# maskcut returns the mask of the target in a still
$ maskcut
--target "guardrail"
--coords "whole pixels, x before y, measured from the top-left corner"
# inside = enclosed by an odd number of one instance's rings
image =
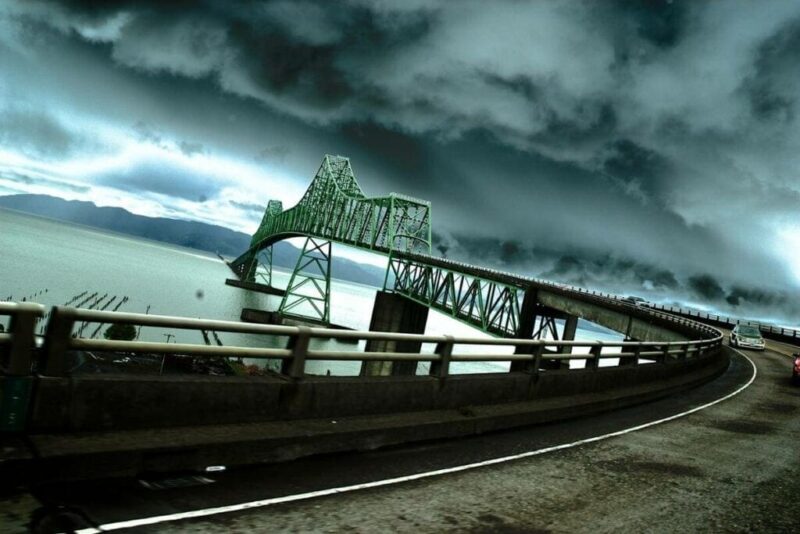
[[[677,307],[652,304],[647,304],[646,307],[653,310],[660,310],[667,313],[676,314],[709,322],[730,327],[738,325],[746,325],[758,327],[765,337],[774,336],[778,336],[800,343],[800,331],[795,329],[779,327],[754,321],[740,319],[736,319],[726,316]]]
[[[113,351],[130,353],[190,355],[200,357],[238,357],[276,359],[282,360],[282,374],[297,380],[305,375],[305,362],[309,360],[419,362],[430,362],[430,375],[445,378],[449,375],[451,362],[528,362],[527,371],[537,373],[549,362],[586,360],[586,371],[597,369],[601,359],[620,358],[627,364],[637,365],[642,358],[665,364],[670,360],[698,357],[717,350],[722,342],[722,334],[716,329],[688,319],[651,310],[647,313],[685,328],[692,328],[701,339],[666,342],[653,341],[645,342],[630,341],[616,342],[540,340],[500,338],[478,338],[330,329],[295,326],[262,325],[237,322],[79,309],[66,307],[54,307],[50,314],[35,366],[36,373],[46,376],[62,376],[66,373],[65,358],[66,351]],[[73,333],[76,322],[113,323],[139,326],[283,336],[289,339],[285,348],[215,346],[137,341],[100,340],[78,337]],[[44,307],[36,304],[18,304],[0,303],[0,315],[12,315],[10,333],[0,334],[0,347],[8,347],[6,375],[31,373],[31,354],[37,345],[34,334],[35,323],[44,313]],[[431,353],[343,351],[339,350],[317,350],[309,348],[310,339],[398,341],[434,344],[436,349]],[[458,352],[456,347],[470,345],[515,349],[515,354],[486,352],[478,354]],[[572,354],[572,347],[589,347],[589,354]]]
[[[720,331],[691,320],[658,312],[634,311],[692,337],[684,341],[612,342],[460,337],[270,325],[58,307],[48,313],[44,336],[34,336],[35,325],[45,310],[40,305],[0,305],[0,315],[12,316],[9,332],[0,336],[0,361],[5,366],[0,376],[0,435],[27,433],[29,440],[92,436],[147,429],[153,437],[163,429],[313,419],[331,420],[444,410],[452,414],[465,407],[504,404],[513,411],[465,425],[460,414],[440,425],[402,426],[388,432],[383,426],[335,440],[335,451],[425,439],[450,437],[592,413],[645,401],[696,385],[719,375],[727,364]],[[265,434],[253,442],[249,434],[231,437],[229,447],[206,441],[204,430],[185,442],[164,438],[128,441],[125,454],[114,451],[116,475],[154,468],[153,458],[170,449],[167,464],[173,470],[178,454],[185,468],[196,468],[195,452],[215,463],[266,461],[333,450],[327,436],[304,441],[305,446],[289,447]],[[172,376],[71,374],[67,368],[78,351],[95,352],[111,351],[112,360],[129,355],[135,369],[140,361],[159,361],[155,354],[194,356],[193,366],[210,358],[239,357],[280,359],[280,376],[251,377]],[[286,346],[273,348],[103,340],[79,337],[85,322],[277,336]],[[427,375],[410,377],[346,377],[306,375],[306,364],[313,360],[429,362]],[[109,476],[109,463],[95,461],[95,455],[106,446],[89,439],[90,447],[76,458],[49,457],[59,466],[77,477]],[[321,350],[311,340],[323,339],[384,341],[389,351]],[[507,372],[461,375],[451,366],[456,362],[518,362]],[[391,342],[415,342],[427,352],[397,352]],[[585,360],[583,368],[566,369],[563,363],[572,360]],[[531,402],[561,397],[555,412],[549,403]],[[600,366],[604,359],[620,359],[617,366]],[[571,353],[577,346],[588,350],[588,354]],[[606,299],[595,295],[583,299]]]

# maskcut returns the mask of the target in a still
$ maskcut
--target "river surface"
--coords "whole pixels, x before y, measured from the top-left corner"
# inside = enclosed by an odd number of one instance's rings
[[[242,308],[277,310],[281,298],[227,286],[224,279],[233,277],[229,268],[214,254],[7,210],[0,208],[0,300],[32,301],[47,305],[80,304],[93,294],[98,295],[82,305],[89,306],[105,295],[95,307],[113,309],[127,296],[119,311],[239,321]],[[376,288],[351,282],[332,280],[331,322],[367,331]],[[427,322],[426,333],[476,337],[489,336],[432,309]],[[139,339],[147,341],[174,341],[184,343],[204,343],[200,332],[172,329],[142,328]],[[276,347],[285,345],[285,339],[266,336],[237,334],[221,332],[219,336],[225,345]],[[314,374],[358,375],[359,362],[317,362],[307,362],[307,372]],[[575,339],[613,341],[622,340],[621,335],[580,321]],[[508,370],[508,363],[454,363],[451,370],[455,373],[500,372]],[[333,341],[315,340],[311,347],[344,350],[363,349],[363,345],[339,344]],[[290,273],[275,268],[272,281],[278,288],[287,286]],[[90,338],[98,325],[88,325],[82,335]],[[458,352],[485,351],[487,347],[465,347]],[[420,364],[420,372],[427,372],[427,364]]]

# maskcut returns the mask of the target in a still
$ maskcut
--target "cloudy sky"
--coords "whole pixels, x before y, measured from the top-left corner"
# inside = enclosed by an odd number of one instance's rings
[[[796,116],[800,89],[800,3],[794,1],[586,2],[464,2],[357,0],[339,2],[7,0],[0,3],[0,194],[42,193],[124,207],[139,214],[201,220],[252,233],[269,198],[291,204],[301,196],[325,153],[348,155],[367,194],[401,193],[432,200],[437,251],[450,257],[590,287],[706,306],[734,314],[800,322],[800,132]]]

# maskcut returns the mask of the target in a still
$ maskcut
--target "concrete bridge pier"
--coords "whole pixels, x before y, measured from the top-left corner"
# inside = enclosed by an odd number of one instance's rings
[[[524,294],[522,305],[520,311],[520,321],[518,331],[516,337],[520,339],[531,339],[533,335],[533,330],[536,322],[537,312],[537,290],[533,288],[527,288]],[[521,372],[532,371],[532,362],[524,362],[516,361],[511,363],[510,371],[515,372]],[[516,354],[533,354],[532,347],[518,347],[514,350]]]
[[[379,290],[376,294],[369,331],[397,332],[419,334],[424,334],[429,310],[427,306],[420,304],[398,294]],[[383,376],[416,375],[417,362],[372,361],[362,363],[360,376]],[[364,351],[371,352],[396,352],[419,353],[421,348],[421,343],[417,342],[395,341],[380,341],[368,340]]]
[[[564,325],[560,339],[563,341],[574,341],[577,328],[578,317],[570,314],[564,314]],[[543,362],[542,368],[552,370],[569,369],[570,365],[568,360],[558,361],[551,360]],[[560,347],[559,352],[570,354],[573,352],[572,347]]]
[[[564,314],[558,310],[541,305],[538,300],[538,291],[534,288],[528,288],[525,293],[520,313],[520,325],[517,336],[521,339],[532,339],[538,316],[540,320],[540,329],[543,328],[544,321],[564,317],[565,323],[561,340],[574,340],[577,327],[578,316],[570,314]],[[530,362],[512,362],[510,371],[522,372],[532,370]],[[570,365],[566,362],[544,362],[541,368],[552,369],[566,369]],[[533,349],[529,347],[520,347],[514,353],[533,353]],[[571,348],[564,348],[563,352],[571,352]]]
[[[565,322],[563,330],[562,339],[564,341],[574,341],[577,328],[578,321],[578,317],[574,315],[568,314],[565,319]],[[572,353],[572,347],[564,347],[562,352],[568,353]]]

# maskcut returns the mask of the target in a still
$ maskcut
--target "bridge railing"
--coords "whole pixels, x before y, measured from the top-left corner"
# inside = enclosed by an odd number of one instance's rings
[[[705,338],[686,341],[615,342],[456,337],[444,335],[428,335],[255,324],[250,323],[55,307],[50,314],[45,335],[38,339],[34,334],[35,322],[44,314],[44,307],[34,304],[0,304],[0,314],[12,315],[11,332],[0,334],[0,349],[10,363],[5,374],[30,374],[32,350],[37,347],[36,373],[47,376],[63,376],[68,374],[65,363],[67,351],[86,351],[152,354],[175,354],[204,358],[227,357],[282,360],[282,374],[297,379],[306,375],[306,360],[353,361],[430,362],[430,375],[443,378],[450,375],[450,364],[454,362],[528,362],[527,371],[537,373],[550,363],[574,360],[586,360],[585,371],[597,370],[602,359],[620,358],[620,364],[635,365],[643,361],[667,364],[673,361],[700,357],[717,352],[723,337],[718,330],[681,317],[664,314],[671,322],[696,329]],[[74,330],[77,322],[85,322],[194,330],[209,330],[285,337],[288,341],[284,348],[245,347],[138,341],[105,340],[76,337]],[[415,342],[435,346],[434,351],[424,353],[347,351],[309,348],[312,339],[331,339],[345,341]],[[458,351],[466,346],[484,346],[488,352],[478,353]],[[492,352],[491,347],[500,347],[517,353]],[[588,353],[573,353],[573,348],[589,348]]]
[[[696,318],[702,321],[708,321],[717,324],[729,327],[733,327],[740,324],[743,325],[755,326],[764,334],[769,334],[786,338],[800,342],[800,331],[790,328],[780,327],[755,321],[753,321],[700,311],[672,306],[668,306],[655,304],[649,304],[648,307],[655,310],[661,310],[669,313]]]
[[[0,302],[0,326],[4,323],[3,318],[10,317],[8,331],[0,332],[0,373],[11,376],[24,376],[30,374],[32,353],[35,346],[35,329],[36,323],[45,313],[45,307],[39,304],[31,303]]]

